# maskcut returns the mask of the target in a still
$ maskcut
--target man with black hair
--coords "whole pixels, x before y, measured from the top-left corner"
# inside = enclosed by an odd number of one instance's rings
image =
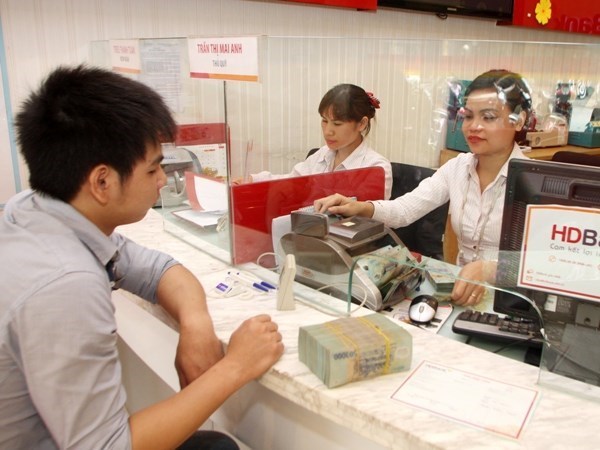
[[[30,189],[19,193],[7,203],[0,225],[0,284],[3,288],[0,303],[0,449],[177,448],[237,389],[266,372],[284,351],[277,325],[266,314],[249,318],[232,335],[225,356],[214,331],[202,286],[190,272],[166,254],[142,247],[113,231],[117,226],[141,220],[154,204],[167,180],[161,166],[161,143],[174,141],[177,125],[159,94],[141,83],[102,69],[83,66],[58,68],[46,78],[39,89],[26,100],[16,118],[17,140],[30,172]],[[122,385],[111,289],[126,289],[151,302],[157,302],[180,323],[176,365],[183,390],[174,396],[131,415],[125,409],[126,394]],[[200,448],[229,449],[238,447],[224,434],[195,435]]]

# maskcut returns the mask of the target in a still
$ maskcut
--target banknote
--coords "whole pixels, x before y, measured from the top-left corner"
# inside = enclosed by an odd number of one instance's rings
[[[409,332],[383,315],[375,313],[366,316],[342,318],[320,324],[300,327],[298,341],[300,361],[307,365],[314,374],[327,386],[331,388],[355,381],[395,372],[404,371],[410,368],[412,356],[412,338]]]

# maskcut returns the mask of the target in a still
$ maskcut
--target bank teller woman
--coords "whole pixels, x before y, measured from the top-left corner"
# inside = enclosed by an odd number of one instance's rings
[[[266,171],[251,175],[249,182],[263,181],[273,179],[316,174],[335,171],[371,167],[383,167],[385,174],[385,185],[384,198],[389,199],[391,195],[392,183],[392,171],[390,161],[368,146],[365,139],[371,128],[371,120],[375,118],[376,110],[380,108],[380,102],[372,93],[368,93],[361,87],[351,84],[339,84],[329,90],[323,97],[319,104],[318,111],[321,117],[321,124],[323,136],[326,144],[303,161],[295,165],[290,173],[277,175]]]
[[[462,130],[471,152],[462,154],[450,160],[437,170],[434,175],[423,180],[413,191],[391,201],[377,201],[361,202],[336,194],[315,201],[315,209],[320,212],[329,212],[346,216],[356,215],[374,218],[393,228],[406,226],[448,201],[452,227],[457,237],[459,250],[456,263],[462,267],[459,280],[455,283],[451,298],[457,304],[467,306],[480,302],[486,290],[483,286],[462,281],[467,280],[494,282],[500,236],[508,162],[512,158],[526,158],[518,144],[532,116],[531,93],[526,81],[519,74],[503,70],[491,70],[480,75],[471,82],[464,94],[464,106],[460,112],[462,119]]]

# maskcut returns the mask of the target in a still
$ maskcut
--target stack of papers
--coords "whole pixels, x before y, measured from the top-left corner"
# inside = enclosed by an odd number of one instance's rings
[[[216,226],[220,218],[228,212],[228,206],[227,185],[223,181],[206,176],[200,175],[190,172],[186,172],[185,175],[188,198],[192,208],[184,210],[174,211],[173,215],[202,227]]]
[[[199,210],[189,209],[174,211],[172,214],[182,219],[201,227],[217,226],[219,219],[223,216],[224,212],[207,212]]]
[[[321,324],[301,327],[298,340],[300,361],[307,365],[329,388],[339,386],[349,382],[409,369],[412,357],[412,337],[406,330],[379,313],[365,316],[339,319]]]

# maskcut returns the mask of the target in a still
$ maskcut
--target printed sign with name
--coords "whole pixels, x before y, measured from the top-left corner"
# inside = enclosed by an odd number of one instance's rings
[[[521,263],[519,268],[518,283],[520,287],[537,289],[561,295],[567,295],[590,300],[600,301],[600,209],[557,205],[528,205],[527,210],[523,238]]]
[[[117,72],[135,74],[139,74],[141,71],[141,61],[139,47],[139,40],[136,39],[132,40],[109,40],[111,64],[113,70]]]
[[[188,39],[188,43],[190,67],[190,77],[195,78],[205,78],[244,81],[258,81],[259,77],[258,68],[258,37],[225,37],[223,38],[200,38]]]

